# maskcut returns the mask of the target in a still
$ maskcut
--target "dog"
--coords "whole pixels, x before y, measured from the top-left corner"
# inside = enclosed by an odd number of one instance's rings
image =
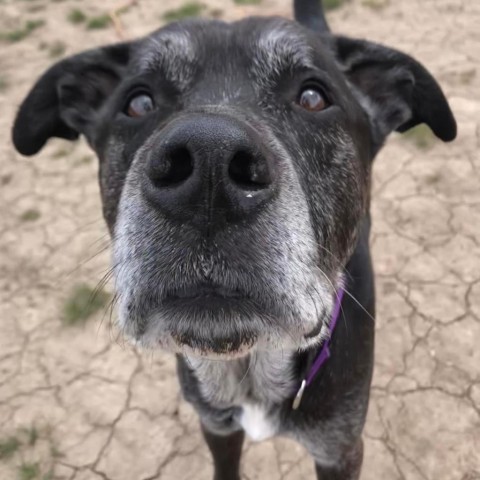
[[[146,348],[162,348],[176,354],[182,393],[199,414],[202,431],[213,457],[215,480],[240,479],[240,457],[245,433],[256,440],[282,434],[300,442],[312,455],[319,480],[358,480],[363,456],[361,436],[368,405],[374,350],[374,280],[369,248],[370,217],[369,212],[372,162],[389,133],[426,123],[440,140],[451,141],[456,137],[456,124],[446,99],[433,77],[415,59],[385,46],[331,34],[319,0],[295,0],[295,20],[253,17],[232,23],[210,20],[186,20],[168,25],[139,40],[102,47],[61,60],[40,78],[20,107],[13,129],[13,144],[22,155],[35,155],[52,136],[75,141],[82,134],[99,157],[99,176],[104,216],[112,238],[119,327],[133,342]]]

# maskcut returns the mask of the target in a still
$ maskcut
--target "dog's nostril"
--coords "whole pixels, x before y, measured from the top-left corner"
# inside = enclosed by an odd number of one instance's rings
[[[228,174],[231,180],[238,186],[243,189],[255,189],[264,188],[269,185],[272,181],[270,169],[266,160],[262,155],[253,155],[252,153],[245,151],[239,151],[235,153],[230,162],[228,170]]]
[[[153,183],[158,187],[168,187],[180,183],[189,178],[192,173],[194,168],[192,155],[186,147],[176,147],[171,150],[164,153],[161,159],[158,160],[151,165],[149,176]]]

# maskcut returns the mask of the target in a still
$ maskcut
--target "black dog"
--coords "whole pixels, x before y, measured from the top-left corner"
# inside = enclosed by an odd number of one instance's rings
[[[330,35],[319,2],[300,0],[295,3],[296,23],[278,18],[251,18],[231,24],[215,21],[189,21],[172,24],[138,41],[99,48],[65,59],[44,73],[21,107],[12,133],[16,149],[26,155],[36,154],[52,136],[74,140],[82,133],[100,159],[100,181],[105,217],[113,238],[120,327],[139,344],[152,348],[162,347],[177,353],[179,375],[185,397],[198,410],[205,436],[214,458],[216,480],[237,479],[244,431],[257,440],[275,434],[291,436],[303,444],[314,458],[319,479],[358,479],[362,460],[361,434],[367,409],[373,361],[374,329],[374,286],[369,250],[369,195],[372,161],[390,131],[404,131],[424,121],[442,141],[452,140],[456,134],[455,121],[440,88],[428,72],[411,57],[377,44]]]

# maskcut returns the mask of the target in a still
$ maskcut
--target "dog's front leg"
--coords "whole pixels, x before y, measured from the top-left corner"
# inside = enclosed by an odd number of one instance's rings
[[[213,456],[214,468],[214,480],[240,480],[240,461],[244,437],[244,431],[240,430],[227,435],[220,435],[210,432],[202,424],[202,431],[207,444]]]
[[[343,455],[340,463],[335,466],[326,466],[319,463],[315,464],[317,476],[318,480],[358,480],[360,476],[360,473],[363,460],[363,442],[360,438],[356,444]]]

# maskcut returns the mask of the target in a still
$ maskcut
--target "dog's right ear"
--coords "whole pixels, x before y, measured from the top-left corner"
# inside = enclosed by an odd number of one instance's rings
[[[446,98],[439,85],[426,68],[413,58],[397,50],[367,41],[338,36],[334,38],[334,52],[339,65],[348,80],[360,94],[359,99],[367,99],[369,104],[367,111],[374,131],[382,141],[392,131],[403,132],[421,123],[427,124],[438,138],[446,142],[454,140],[457,131],[455,119]]]
[[[88,135],[94,125],[95,115],[98,110],[119,83],[125,72],[129,60],[132,43],[123,43],[87,51],[62,60],[50,68],[37,82],[20,106],[13,128],[12,135],[15,148],[23,155],[32,155],[37,153],[45,144],[50,137],[58,137],[70,140],[77,139],[80,134]]]

